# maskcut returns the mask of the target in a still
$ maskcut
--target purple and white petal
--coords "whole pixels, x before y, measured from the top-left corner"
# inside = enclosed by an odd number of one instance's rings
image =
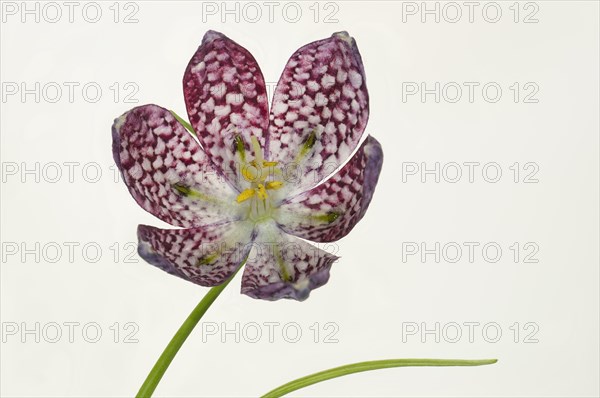
[[[364,215],[371,201],[383,163],[383,153],[380,143],[369,135],[365,141],[347,164],[342,169],[327,180],[314,188],[284,201],[278,211],[277,218],[280,228],[293,235],[316,242],[329,242],[338,240],[348,234]]]
[[[251,136],[255,136],[263,147],[265,142],[264,136],[268,126],[268,103],[264,79],[256,61],[247,50],[222,34],[209,30],[204,37],[201,45],[188,64],[183,80],[184,96],[190,121],[198,136],[200,143],[216,165],[220,167],[227,178],[237,183],[239,179],[239,164],[244,161],[245,152],[252,153]]]
[[[116,119],[113,125],[113,153],[114,159],[131,194],[140,206],[163,221],[179,227],[190,227],[205,224],[238,219],[240,208],[235,205],[236,191],[229,185],[192,136],[173,116],[169,111],[156,105],[145,105],[133,109]]]
[[[215,286],[221,284],[235,272],[242,264],[252,247],[253,231],[253,226],[245,222],[233,222],[221,224],[214,224],[196,228],[167,230],[145,225],[138,225],[138,254],[149,263],[173,275],[202,286]]]
[[[264,228],[274,228],[273,232],[266,233],[260,232],[247,261],[243,275],[241,292],[253,298],[269,300],[277,300],[285,298],[301,301],[307,299],[312,289],[325,285],[328,281],[331,265],[339,258],[292,236],[277,231],[275,226]]]
[[[363,65],[356,43],[346,32],[337,32],[329,38],[311,43],[297,50],[289,60],[275,90],[270,116],[268,155],[270,160],[280,162],[284,165],[292,163],[300,166],[299,170],[295,167],[288,168],[294,173],[287,180],[296,184],[294,192],[300,192],[319,183],[347,160],[358,145],[368,120],[368,95]]]

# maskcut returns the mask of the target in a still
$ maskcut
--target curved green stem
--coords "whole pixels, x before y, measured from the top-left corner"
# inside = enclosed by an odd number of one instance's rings
[[[187,338],[211,305],[235,276],[235,273],[227,281],[220,285],[211,288],[182,324],[165,349],[151,370],[141,387],[136,396],[138,398],[147,398],[151,397],[155,389],[175,356]]]
[[[277,398],[294,391],[319,382],[355,373],[386,368],[414,366],[476,366],[492,364],[497,362],[497,359],[474,360],[446,359],[392,359],[386,360],[369,361],[351,364],[338,367],[312,374],[295,380],[285,384],[263,395],[262,398]]]

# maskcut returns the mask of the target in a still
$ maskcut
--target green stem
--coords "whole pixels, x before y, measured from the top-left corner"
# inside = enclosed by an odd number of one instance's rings
[[[151,370],[141,387],[136,396],[138,398],[147,398],[151,397],[158,384],[177,353],[187,338],[211,305],[235,276],[235,273],[224,283],[210,289],[200,302],[193,310],[175,334]]]
[[[277,398],[294,391],[319,382],[355,373],[386,368],[414,366],[477,366],[497,363],[497,359],[473,360],[447,359],[392,359],[386,360],[369,361],[351,364],[338,367],[312,374],[295,380],[285,384],[263,395],[262,398]]]

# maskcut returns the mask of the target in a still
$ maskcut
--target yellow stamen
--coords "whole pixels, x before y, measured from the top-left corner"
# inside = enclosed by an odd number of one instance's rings
[[[265,187],[263,184],[258,184],[257,195],[261,200],[265,200],[267,197],[267,195]]]
[[[279,181],[271,181],[266,183],[266,189],[268,189],[275,190],[280,188],[283,186],[283,182]]]
[[[250,189],[246,189],[239,194],[236,199],[238,203],[241,203],[253,197],[256,193],[255,189],[249,188]]]
[[[267,179],[271,179],[273,175],[281,175],[282,171],[277,167],[278,162],[265,160],[259,140],[253,136],[251,138],[251,145],[253,152],[253,159],[242,162],[241,174],[246,181],[250,183],[250,187],[242,191],[237,198],[237,202],[240,203],[250,200],[247,209],[246,217],[255,222],[270,218],[273,207],[269,200],[269,196],[267,190],[275,190],[283,187],[283,181],[267,181]]]

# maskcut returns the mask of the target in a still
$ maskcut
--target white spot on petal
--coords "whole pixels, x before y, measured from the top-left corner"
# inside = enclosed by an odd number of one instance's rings
[[[251,105],[247,103],[245,103],[242,108],[243,110],[247,112],[248,115],[255,117],[259,117],[260,115],[260,109]]]
[[[230,116],[230,122],[235,125],[240,125],[243,119],[239,113],[231,113]]]
[[[203,112],[210,113],[214,111],[214,109],[215,103],[214,98],[210,97],[206,102],[201,105],[201,108]]]
[[[274,104],[273,108],[273,112],[275,115],[279,115],[287,111],[288,107],[287,103],[282,102],[278,102]]]
[[[314,125],[316,125],[320,123],[321,119],[318,115],[312,115],[308,117],[308,120],[309,124]]]
[[[355,91],[354,90],[351,85],[347,84],[343,86],[342,91],[343,96],[347,98],[354,99],[356,95]]]
[[[204,58],[204,61],[207,62],[212,60],[216,57],[217,53],[217,52],[213,50],[214,51],[209,52]]]
[[[328,74],[326,74],[322,77],[321,82],[321,84],[324,89],[328,89],[329,88],[335,84],[335,78],[332,76]]]
[[[160,125],[154,129],[154,133],[157,135],[162,136],[169,136],[171,133],[171,127],[167,125]]]
[[[312,205],[314,205],[320,203],[322,199],[321,198],[320,196],[315,194],[316,195],[313,195],[309,196],[308,203]]]
[[[333,116],[336,120],[340,121],[344,120],[345,116],[344,113],[339,110],[340,109],[335,108],[333,111]]]
[[[143,175],[143,171],[141,166],[137,163],[136,163],[129,169],[129,173],[131,177],[137,180]]]
[[[312,114],[314,109],[315,108],[313,108],[309,106],[305,106],[300,109],[300,114],[302,114],[304,116],[308,116]]]
[[[357,72],[353,70],[351,70],[349,74],[350,82],[354,88],[359,89],[362,83],[362,76]]]
[[[221,82],[217,84],[210,90],[210,91],[213,96],[218,99],[222,98],[226,93],[226,88],[225,83]]]
[[[197,73],[205,69],[206,65],[204,61],[203,61],[198,64],[195,65],[191,70],[192,73]]]
[[[210,133],[215,135],[219,133],[221,129],[221,126],[218,118],[214,118],[210,124],[206,126],[207,131]]]
[[[152,169],[152,167],[149,159],[148,158],[144,158],[142,162],[142,168],[146,171],[151,171]]]
[[[307,82],[307,88],[311,91],[317,91],[320,89],[320,85],[315,81],[311,81],[313,80]]]
[[[203,158],[203,153],[200,151],[198,151],[193,154],[192,159],[196,162],[201,162]]]
[[[244,100],[244,96],[240,93],[227,93],[226,96],[226,103],[229,104],[236,105],[240,105]]]
[[[235,77],[237,74],[237,69],[234,67],[230,67],[225,70],[223,74],[223,80],[226,82],[231,83],[233,82]]]
[[[299,73],[301,74],[296,74],[293,76],[295,80],[301,81],[306,80],[310,77],[309,73]]]
[[[163,164],[163,162],[162,157],[158,156],[154,161],[152,165],[154,169],[156,169],[160,168]]]
[[[230,105],[227,105],[223,106],[216,106],[214,112],[215,115],[220,117],[225,116],[226,116],[231,112],[231,108]]]
[[[296,120],[298,121],[294,122],[293,127],[296,129],[303,129],[307,127],[308,127],[308,122],[303,120]]]
[[[333,122],[330,122],[325,126],[325,130],[324,130],[326,134],[331,134],[335,133],[335,125]]]
[[[319,93],[316,94],[315,100],[315,104],[318,106],[323,106],[327,105],[328,101],[328,100],[324,94],[319,92]]]

